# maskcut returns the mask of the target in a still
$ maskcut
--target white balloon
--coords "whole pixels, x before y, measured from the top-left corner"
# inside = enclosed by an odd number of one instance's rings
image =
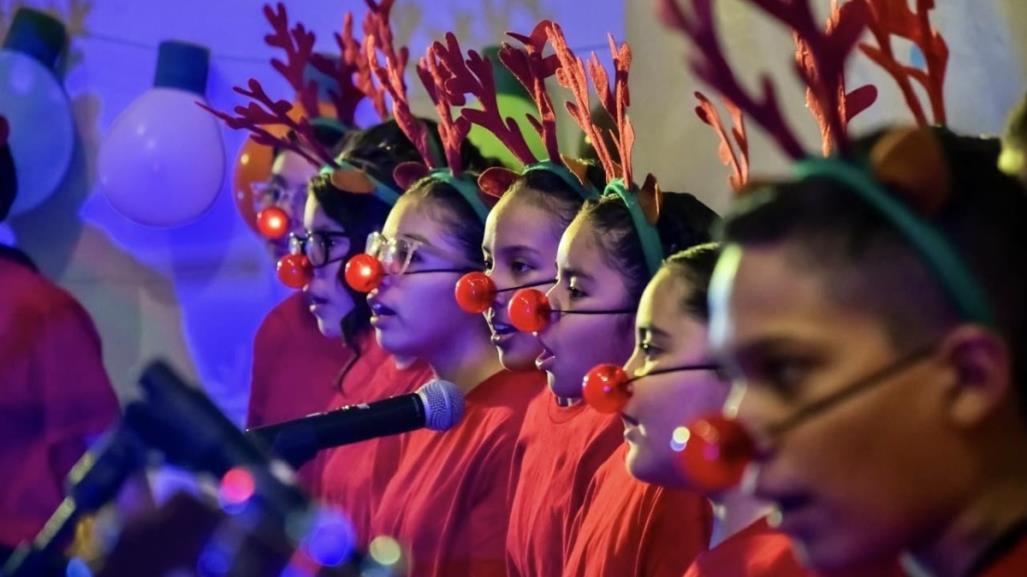
[[[10,215],[17,215],[33,209],[49,197],[63,181],[71,161],[74,144],[74,126],[69,101],[63,88],[52,72],[35,59],[23,53],[4,50],[0,52],[0,115],[6,117],[10,126],[9,142],[18,180],[17,194]]]
[[[152,88],[137,99],[115,119],[99,151],[98,172],[101,189],[114,208],[126,217],[139,224],[156,227],[171,227],[184,225],[198,218],[213,204],[222,185],[225,168],[225,159],[220,127],[214,117],[196,104],[200,97],[194,93],[172,88]]]

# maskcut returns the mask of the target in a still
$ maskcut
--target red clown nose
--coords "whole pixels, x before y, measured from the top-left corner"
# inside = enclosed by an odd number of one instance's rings
[[[346,263],[344,275],[347,283],[353,290],[363,293],[368,293],[375,289],[379,286],[384,275],[384,271],[380,262],[374,257],[368,254],[362,253],[354,256]]]
[[[611,364],[602,364],[590,369],[583,380],[583,397],[587,404],[600,413],[609,414],[620,412],[631,398],[631,389],[629,383],[629,378],[625,371],[619,366]]]
[[[311,280],[313,276],[313,268],[305,255],[299,254],[291,254],[285,256],[279,260],[276,267],[276,271],[279,279],[284,285],[294,289],[300,289],[307,285]]]
[[[754,459],[756,447],[752,437],[738,421],[719,415],[711,415],[694,421],[687,427],[682,427],[675,432],[675,443],[682,446],[680,460],[683,470],[695,486],[709,493],[721,492],[737,485],[741,480],[747,466]]]
[[[459,307],[467,313],[483,313],[492,305],[497,293],[496,287],[492,280],[484,273],[475,271],[464,275],[458,281],[455,288],[455,298]]]
[[[289,231],[290,220],[287,214],[281,208],[273,206],[262,210],[257,215],[256,222],[259,233],[266,238],[274,240],[282,238]]]
[[[551,307],[547,297],[540,291],[533,289],[520,289],[514,293],[508,305],[508,314],[511,324],[521,332],[534,332],[542,330],[548,323],[551,313]]]

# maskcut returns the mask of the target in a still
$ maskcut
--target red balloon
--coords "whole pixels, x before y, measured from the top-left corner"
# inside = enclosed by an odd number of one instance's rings
[[[280,259],[277,264],[276,269],[279,280],[288,287],[296,289],[300,289],[307,285],[311,280],[313,276],[313,268],[305,255],[299,254],[290,254]]]
[[[346,282],[353,290],[363,293],[367,293],[378,287],[384,275],[381,264],[377,259],[370,255],[362,253],[354,256],[346,263],[344,274]]]
[[[628,375],[621,367],[613,364],[601,364],[591,369],[583,379],[583,398],[592,408],[601,413],[608,414],[620,412],[631,398],[631,393]]]
[[[273,240],[281,238],[287,233],[290,228],[290,220],[285,211],[278,207],[274,206],[261,210],[257,215],[257,228],[260,234],[265,237]]]
[[[680,462],[686,475],[697,488],[710,493],[724,491],[738,484],[741,480],[746,468],[755,456],[756,444],[743,426],[736,420],[719,415],[711,415],[695,421],[687,427],[688,433],[681,453]]]
[[[492,306],[497,293],[496,287],[492,280],[484,273],[475,271],[466,274],[459,279],[455,288],[455,299],[462,310],[469,313],[482,313]]]
[[[549,320],[551,309],[548,299],[543,292],[533,289],[520,289],[514,293],[508,305],[508,314],[511,324],[521,332],[534,332],[539,331],[545,327]]]

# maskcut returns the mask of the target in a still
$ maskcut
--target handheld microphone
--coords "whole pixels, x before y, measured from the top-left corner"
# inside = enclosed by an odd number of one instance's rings
[[[442,432],[456,425],[462,418],[464,406],[463,393],[456,384],[440,379],[435,379],[425,384],[414,393],[401,395],[378,401],[353,405],[276,424],[248,429],[247,435],[260,441],[277,455],[294,467],[298,467],[312,458],[320,450],[425,428]]]

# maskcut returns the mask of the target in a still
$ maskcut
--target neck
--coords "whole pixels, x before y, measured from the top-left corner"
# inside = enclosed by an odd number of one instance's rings
[[[746,528],[759,519],[768,515],[772,512],[772,507],[758,500],[738,489],[735,489],[717,498],[714,502],[714,524],[710,547],[714,546]]]
[[[439,378],[452,382],[461,388],[465,394],[490,377],[503,369],[496,350],[489,340],[488,331],[473,326],[473,330],[465,331],[462,337],[456,332],[430,356],[425,359]]]
[[[953,513],[938,525],[939,529],[916,546],[907,549],[903,562],[923,574],[938,577],[967,577],[983,555],[987,556],[994,545],[1012,530],[1027,521],[1027,459],[1023,459],[1023,449],[1027,444],[1027,433],[1014,407],[1007,407],[1008,411],[1015,414],[1011,418],[994,420],[992,429],[975,445],[983,449],[977,454],[979,471],[973,476],[963,499],[958,501]]]

